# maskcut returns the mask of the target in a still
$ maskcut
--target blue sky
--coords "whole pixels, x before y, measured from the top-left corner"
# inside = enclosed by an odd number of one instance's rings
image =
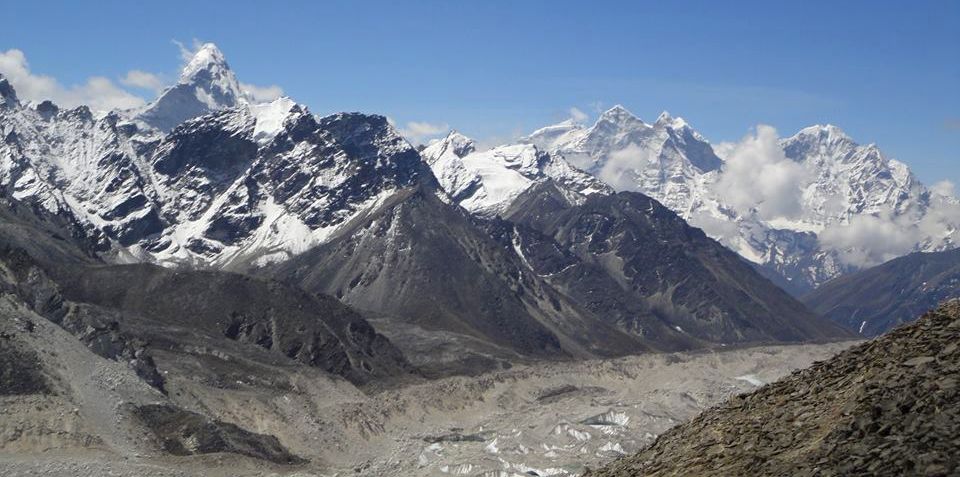
[[[412,121],[451,126],[485,142],[502,140],[568,117],[571,106],[594,116],[596,109],[620,103],[650,122],[664,109],[683,117],[713,142],[737,140],[758,123],[774,125],[784,136],[812,123],[835,123],[861,143],[876,142],[891,156],[908,163],[926,184],[946,178],[960,184],[960,2],[807,1],[799,2],[568,2],[562,1],[280,2],[277,8],[262,2],[98,2],[87,4],[34,1],[9,2],[3,8],[7,19],[0,34],[0,52],[21,49],[32,74],[51,76],[66,87],[85,83],[92,76],[104,76],[125,89],[119,80],[135,68],[173,81],[181,61],[174,39],[189,44],[195,39],[218,43],[242,82],[276,86],[317,113],[354,110],[388,115],[402,125]],[[149,100],[152,91],[130,89]]]

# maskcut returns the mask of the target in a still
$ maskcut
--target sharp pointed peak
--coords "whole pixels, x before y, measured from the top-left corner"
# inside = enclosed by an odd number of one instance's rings
[[[655,123],[656,126],[665,127],[670,127],[674,129],[680,129],[685,128],[690,126],[682,117],[673,117],[669,112],[665,110],[658,117]]]
[[[458,157],[463,157],[475,151],[476,145],[474,140],[462,134],[453,128],[444,138],[432,141],[424,150],[422,154],[427,158],[428,162],[435,160],[441,156],[445,151],[449,151]]]
[[[199,46],[182,70],[178,83],[166,89],[138,115],[138,119],[151,126],[164,131],[168,131],[185,121],[211,112],[235,107],[249,102],[240,87],[240,83],[226,61],[223,54],[215,44],[207,43]]]
[[[601,115],[620,115],[624,114],[631,115],[633,114],[625,107],[621,104],[616,104],[610,108],[602,113]]]
[[[181,83],[191,82],[201,71],[208,71],[216,69],[227,71],[230,70],[223,53],[214,43],[205,43],[199,47],[181,71],[180,80]]]
[[[462,139],[465,140],[474,141],[472,139],[461,133],[456,129],[451,129],[448,133],[444,138],[444,140],[458,140]]]
[[[616,104],[601,114],[596,122],[610,122],[620,124],[631,122],[637,122],[641,124],[645,124],[642,120],[628,110],[621,104]]]

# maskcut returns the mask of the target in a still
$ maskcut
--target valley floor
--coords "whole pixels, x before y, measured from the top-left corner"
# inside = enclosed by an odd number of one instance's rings
[[[283,390],[245,387],[212,391],[186,381],[174,384],[171,400],[257,432],[273,434],[290,450],[312,462],[293,466],[268,465],[250,458],[230,454],[172,457],[147,444],[108,442],[109,437],[76,438],[85,433],[96,437],[99,425],[114,432],[127,430],[127,437],[150,440],[125,425],[121,416],[97,416],[91,421],[76,418],[93,414],[84,409],[95,404],[76,400],[63,404],[60,397],[2,396],[3,408],[23,411],[0,416],[0,476],[191,476],[195,475],[360,476],[572,476],[649,444],[658,434],[734,394],[747,391],[831,356],[854,343],[839,343],[761,347],[720,352],[636,356],[612,360],[526,365],[473,377],[452,377],[380,392],[370,397],[353,391],[342,381],[331,381],[318,397],[317,385]]]

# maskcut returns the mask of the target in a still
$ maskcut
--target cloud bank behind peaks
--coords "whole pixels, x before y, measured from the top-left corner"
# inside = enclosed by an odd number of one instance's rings
[[[89,77],[84,84],[64,86],[51,76],[34,74],[31,70],[23,51],[15,49],[0,52],[0,73],[7,77],[17,91],[19,98],[29,101],[51,100],[60,106],[69,108],[86,105],[95,110],[129,109],[141,106],[146,103],[144,99],[121,88],[108,78],[100,76]]]

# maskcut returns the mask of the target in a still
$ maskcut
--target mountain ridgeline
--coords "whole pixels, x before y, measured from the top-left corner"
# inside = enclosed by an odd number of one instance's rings
[[[636,191],[618,192],[589,172],[598,166],[566,159],[573,154],[536,134],[524,143],[478,152],[472,141],[455,133],[418,153],[383,117],[350,112],[319,117],[286,97],[260,104],[243,94],[221,51],[208,43],[189,62],[178,82],[141,110],[95,113],[84,107],[62,110],[52,103],[22,104],[7,81],[2,80],[0,182],[8,208],[57,219],[58,235],[76,238],[68,252],[59,241],[21,242],[10,250],[43,272],[47,290],[64,303],[83,303],[89,317],[102,313],[141,348],[186,339],[176,333],[192,330],[195,339],[232,340],[272,352],[273,358],[315,366],[359,384],[400,376],[470,373],[529,359],[571,359],[773,342],[793,342],[842,338],[850,333],[815,314],[765,279],[748,263],[653,198]],[[634,127],[636,141],[658,141],[699,170],[715,170],[723,164],[702,138],[680,120],[664,117],[651,127],[617,107],[576,143],[594,162],[603,160],[588,148],[609,151],[602,135]],[[559,132],[568,139],[583,131],[572,126]],[[51,259],[66,252],[70,262]]]

